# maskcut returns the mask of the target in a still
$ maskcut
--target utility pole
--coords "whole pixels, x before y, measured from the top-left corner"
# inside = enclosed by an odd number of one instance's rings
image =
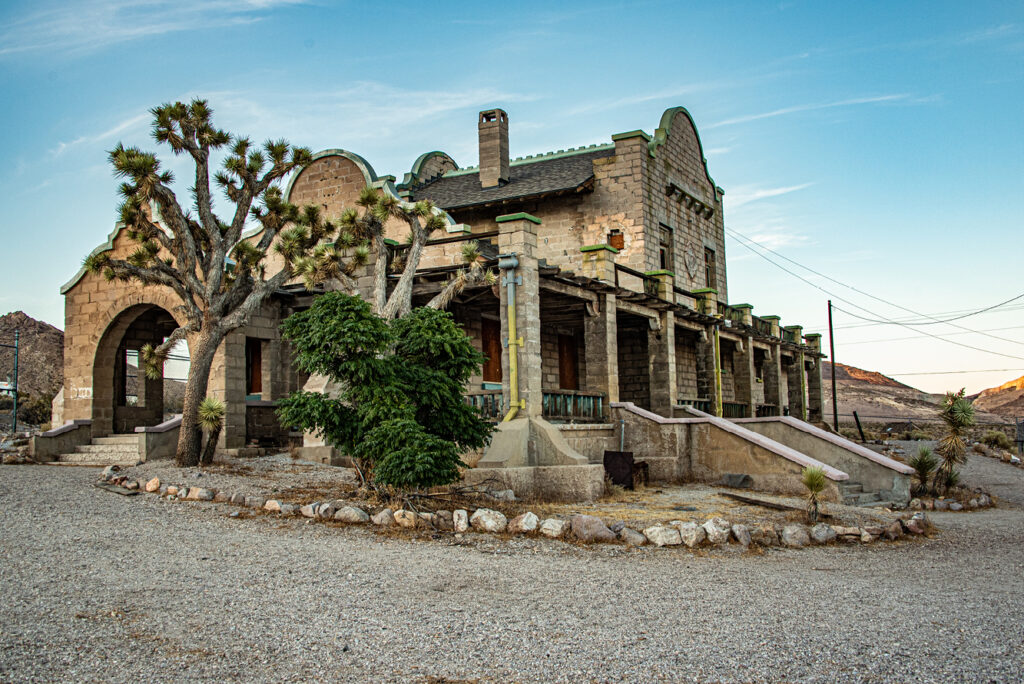
[[[0,347],[13,348],[14,352],[13,369],[13,404],[12,427],[12,433],[16,433],[17,429],[18,393],[18,363],[19,341],[20,332],[17,328],[14,333],[14,345],[0,343]]]
[[[833,411],[834,428],[838,433],[839,429],[836,378],[836,365],[834,347],[833,325],[832,314],[832,302],[828,299],[828,315],[829,337],[830,352],[831,380],[832,403]]]
[[[14,361],[13,366],[14,384],[13,411],[12,430],[12,434],[17,434],[18,391],[18,365],[19,343],[20,331],[16,328],[14,335]]]

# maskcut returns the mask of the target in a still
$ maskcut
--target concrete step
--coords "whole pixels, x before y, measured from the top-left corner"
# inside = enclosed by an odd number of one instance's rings
[[[75,447],[76,453],[85,454],[138,454],[138,443],[134,444],[97,444],[81,445]]]
[[[860,483],[848,482],[838,482],[838,488],[843,495],[852,494],[859,494],[863,492],[863,487]]]
[[[55,464],[66,465],[84,465],[104,467],[108,465],[133,466],[139,462],[137,454],[134,454],[127,457],[121,454],[112,454],[106,455],[94,453],[71,453],[69,454],[61,454],[57,459]]]
[[[139,435],[135,434],[116,434],[111,436],[92,438],[92,445],[99,445],[138,444]]]

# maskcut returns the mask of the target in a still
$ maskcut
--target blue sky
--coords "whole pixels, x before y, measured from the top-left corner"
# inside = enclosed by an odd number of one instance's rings
[[[19,309],[63,328],[62,285],[113,228],[117,190],[104,153],[119,141],[152,148],[147,110],[158,103],[200,96],[209,99],[221,127],[260,139],[282,136],[314,150],[339,146],[362,154],[380,172],[401,176],[420,152],[443,148],[462,165],[476,164],[476,111],[498,105],[509,111],[512,156],[603,142],[614,132],[655,128],[664,108],[685,105],[697,121],[713,177],[725,191],[726,227],[778,252],[767,256],[849,302],[836,304],[863,317],[920,321],[989,306],[1024,293],[1020,240],[1024,207],[1024,4],[1013,2],[876,2],[386,3],[268,0],[100,0],[77,2],[5,2],[0,9],[0,136],[6,156],[0,174],[7,199],[0,217],[1,312]],[[897,376],[930,392],[966,385],[971,392],[1024,374],[1024,298],[1004,307],[956,323],[921,326],[868,325],[844,312],[836,312],[838,360],[891,374],[991,370],[983,373]],[[827,294],[781,270],[731,238],[727,245],[730,298],[814,331],[825,328]],[[860,291],[802,269],[782,256]],[[987,351],[956,346],[924,332]]]

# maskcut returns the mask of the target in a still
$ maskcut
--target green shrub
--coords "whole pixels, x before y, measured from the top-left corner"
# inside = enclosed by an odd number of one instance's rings
[[[989,430],[981,437],[981,442],[991,447],[1007,450],[1011,449],[1012,443],[1008,436],[1003,431],[997,430]]]
[[[462,393],[472,374],[478,373],[484,359],[448,312],[422,307],[390,322],[374,314],[367,301],[334,291],[317,297],[311,307],[288,318],[281,327],[296,351],[296,363],[303,371],[329,376],[338,388],[337,397],[298,391],[279,403],[278,415],[282,423],[320,434],[340,451],[355,458],[372,482],[405,490],[449,484],[459,479],[462,453],[485,446],[493,429],[476,410],[464,403]]]

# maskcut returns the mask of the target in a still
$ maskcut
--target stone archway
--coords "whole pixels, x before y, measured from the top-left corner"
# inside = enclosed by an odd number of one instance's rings
[[[145,344],[158,345],[179,326],[168,310],[155,304],[142,303],[130,306],[115,316],[102,335],[97,345],[93,368],[93,380],[92,415],[94,436],[104,436],[113,433],[132,433],[136,427],[159,424],[163,419],[163,378],[148,379],[139,367],[138,350]]]

